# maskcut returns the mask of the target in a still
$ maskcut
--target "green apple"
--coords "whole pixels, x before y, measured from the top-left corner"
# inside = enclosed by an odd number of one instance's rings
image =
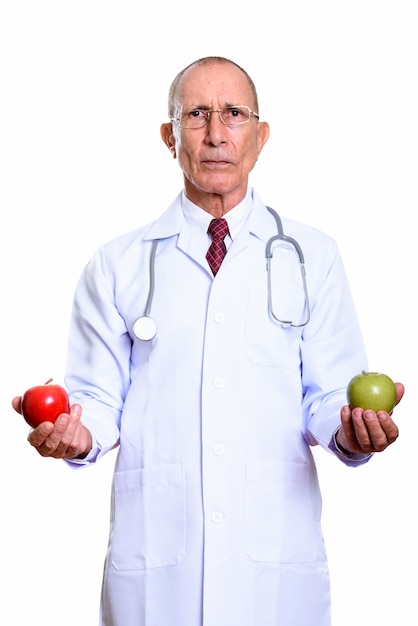
[[[389,413],[394,409],[396,398],[396,388],[394,383],[390,377],[382,373],[376,372],[368,372],[363,370],[362,372],[351,379],[347,387],[347,397],[348,403],[351,409],[358,407],[364,409],[371,409],[377,412],[381,410]]]

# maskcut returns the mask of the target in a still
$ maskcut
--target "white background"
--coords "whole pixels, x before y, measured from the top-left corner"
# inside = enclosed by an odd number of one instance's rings
[[[324,525],[332,575],[335,626],[394,624],[405,614],[408,624],[417,623],[417,420],[415,408],[417,289],[415,217],[417,208],[418,134],[418,4],[416,0],[285,1],[151,3],[128,0],[3,0],[0,11],[1,306],[2,424],[0,547],[2,576],[0,622],[12,626],[31,624],[46,626],[95,625],[97,620],[102,568],[108,533],[110,482],[114,455],[84,471],[70,471],[62,462],[40,458],[26,442],[28,427],[9,405],[12,397],[50,377],[62,384],[69,313],[76,280],[96,246],[159,215],[182,187],[181,173],[159,136],[160,123],[166,120],[167,91],[173,76],[193,59],[211,54],[228,56],[246,68],[258,87],[262,119],[270,121],[271,135],[251,178],[263,200],[281,212],[328,232],[338,240],[351,284],[373,369],[383,371],[406,385],[406,397],[395,413],[401,432],[398,442],[366,466],[352,471],[321,451],[315,451],[324,499]]]

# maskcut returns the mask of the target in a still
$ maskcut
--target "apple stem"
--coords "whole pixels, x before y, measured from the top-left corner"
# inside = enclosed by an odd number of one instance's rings
[[[54,380],[51,378],[50,378],[45,382],[45,385],[50,383]]]

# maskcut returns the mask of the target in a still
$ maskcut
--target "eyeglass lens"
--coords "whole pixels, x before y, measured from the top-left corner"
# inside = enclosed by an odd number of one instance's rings
[[[181,121],[181,126],[186,129],[189,128],[199,128],[205,126],[208,122],[212,114],[217,113],[224,124],[230,126],[234,126],[246,123],[250,120],[251,111],[248,107],[240,106],[234,107],[227,107],[221,110],[209,111],[211,110],[202,110],[196,109],[189,112],[182,116]]]

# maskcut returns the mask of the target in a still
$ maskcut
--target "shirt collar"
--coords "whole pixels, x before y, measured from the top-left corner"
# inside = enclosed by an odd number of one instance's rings
[[[212,218],[210,214],[192,203],[185,196],[184,191],[181,191],[166,211],[150,224],[144,235],[144,240],[162,239],[179,234],[185,222],[190,229],[201,233],[201,240],[208,236],[207,229]],[[266,209],[264,204],[254,189],[250,187],[243,201],[225,215],[230,229],[232,238],[236,238],[240,229],[248,218],[247,222],[249,231],[263,241],[267,241],[276,230],[273,218]]]
[[[232,240],[236,237],[240,229],[248,217],[253,203],[252,189],[249,188],[243,200],[237,205],[223,216],[227,221],[230,235]],[[207,233],[208,227],[213,217],[212,215],[189,200],[183,190],[181,200],[183,212],[186,220],[191,227],[196,228],[201,232],[202,236]]]

